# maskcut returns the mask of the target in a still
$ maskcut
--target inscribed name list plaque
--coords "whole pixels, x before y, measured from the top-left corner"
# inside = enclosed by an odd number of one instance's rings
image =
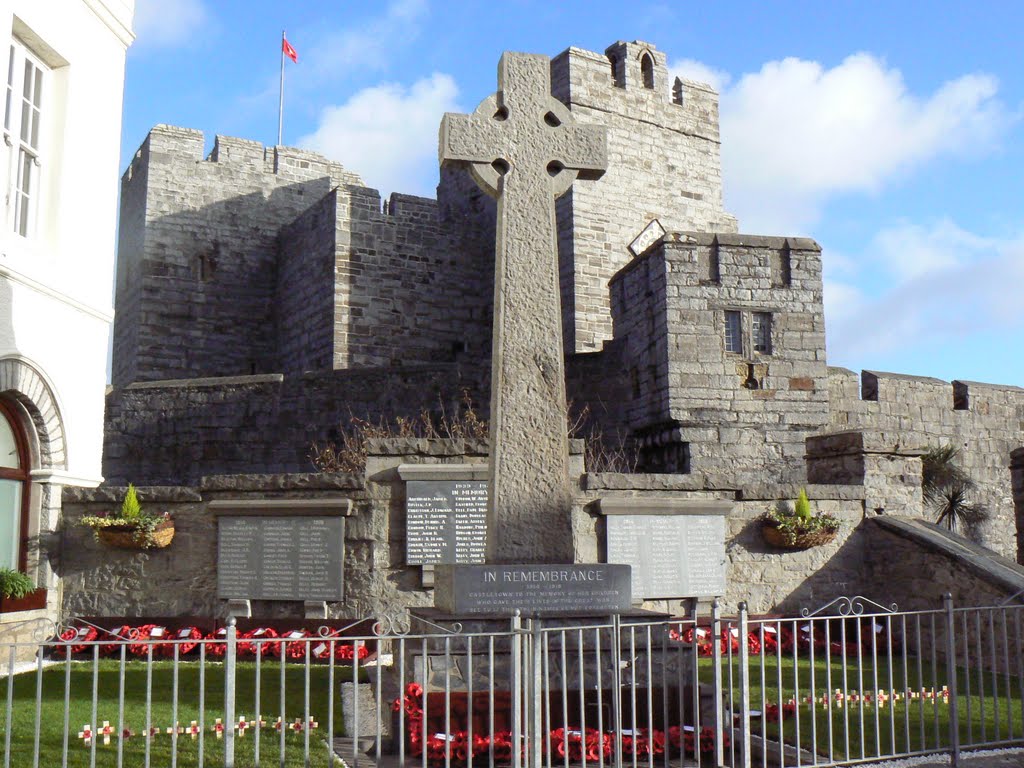
[[[625,612],[631,608],[630,566],[615,564],[531,565],[460,565],[439,567],[435,587],[435,607],[456,615],[471,614],[491,614],[512,615],[517,610],[528,616],[542,616],[576,614],[602,615]]]
[[[463,480],[409,480],[406,485],[407,494],[406,513],[406,563],[411,565],[456,564],[483,563],[486,555],[488,483],[484,481]]]
[[[726,590],[725,517],[696,515],[633,515],[617,514],[606,517],[607,561],[633,565],[633,599],[649,599],[720,596]]]
[[[218,516],[218,597],[228,599],[337,601],[343,600],[344,518],[336,516],[224,516]]]

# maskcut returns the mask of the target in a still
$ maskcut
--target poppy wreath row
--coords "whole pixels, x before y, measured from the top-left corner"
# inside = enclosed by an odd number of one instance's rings
[[[423,687],[416,683],[408,683],[404,697],[393,700],[392,711],[404,711],[411,756],[420,758],[425,750],[428,763],[441,764],[447,759],[455,763],[465,763],[470,756],[485,758],[493,751],[495,762],[511,762],[513,755],[513,738],[510,731],[499,731],[492,736],[473,734],[471,742],[467,731],[460,730],[447,734],[441,733],[423,735]],[[689,727],[672,726],[667,731],[642,729],[623,731],[620,737],[623,757],[643,757],[663,755],[678,756],[683,753],[693,755],[696,750],[706,754],[715,750],[715,731],[711,728],[702,728],[699,736]],[[615,733],[602,733],[593,728],[573,729],[564,727],[552,730],[542,747],[545,753],[575,762],[594,761],[611,757],[616,749]],[[723,747],[729,747],[728,733],[722,733]]]
[[[153,657],[174,658],[176,648],[179,657],[199,655],[199,645],[205,641],[207,656],[222,657],[226,654],[226,628],[221,628],[207,635],[194,626],[172,631],[153,623],[136,626],[124,625],[102,631],[91,625],[67,628],[59,634],[60,644],[54,650],[54,655],[63,658],[67,654],[75,655],[93,652],[92,647],[98,647],[100,656],[111,657],[120,655],[122,646],[118,641],[129,640],[124,646],[127,655],[144,658],[152,652]],[[303,629],[280,633],[268,627],[237,633],[237,654],[239,658],[271,657],[280,658],[283,653],[287,658],[301,660],[306,657],[307,647],[311,659],[326,661],[333,655],[336,660],[343,661],[366,658],[370,652],[362,643],[342,642],[340,630],[324,631],[315,634]],[[94,646],[97,641],[103,644]]]
[[[807,652],[813,647],[816,653],[823,653],[827,650],[834,654],[841,654],[844,650],[849,655],[856,655],[859,649],[871,650],[873,634],[876,651],[883,651],[886,647],[884,632],[879,624],[869,624],[860,633],[861,644],[857,645],[857,632],[848,630],[843,644],[841,635],[837,630],[827,635],[823,626],[802,625],[795,634],[790,628],[784,625],[764,624],[763,628],[749,631],[746,639],[749,653],[754,655],[782,653],[791,655],[795,648],[798,653]],[[708,657],[714,654],[715,641],[711,626],[697,626],[682,630],[670,629],[669,639],[687,644],[696,644],[698,655]],[[717,642],[722,654],[739,654],[740,644],[739,629],[730,625],[724,625]],[[893,637],[890,643],[893,651],[900,650],[898,638]]]

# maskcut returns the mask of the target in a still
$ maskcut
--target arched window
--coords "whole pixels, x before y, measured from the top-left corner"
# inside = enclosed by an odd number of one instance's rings
[[[0,398],[0,567],[23,571],[27,568],[25,543],[28,529],[29,475],[30,466],[27,439],[12,407]]]
[[[653,59],[649,53],[644,53],[641,59],[641,70],[644,87],[648,89],[654,89],[655,84]]]

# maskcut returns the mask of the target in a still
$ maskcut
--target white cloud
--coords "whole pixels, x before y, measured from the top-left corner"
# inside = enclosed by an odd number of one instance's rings
[[[720,93],[729,84],[731,77],[729,73],[692,59],[684,59],[668,63],[670,83],[677,77],[707,84]]]
[[[1017,338],[1024,329],[1024,315],[1020,311],[1016,287],[1024,284],[1024,238],[991,238],[966,231],[947,219],[928,226],[901,224],[877,233],[862,261],[883,278],[880,288],[871,292],[876,296],[866,301],[861,290],[845,282],[837,288],[826,284],[830,356],[844,359],[875,357],[891,351],[909,352],[926,345],[970,337]]]
[[[948,219],[943,219],[935,225],[928,227],[910,223],[902,223],[879,232],[872,240],[870,256],[878,267],[889,272],[895,279],[904,280],[962,266],[973,256],[995,252],[999,247],[999,243],[992,239],[979,236],[964,230]]]
[[[443,112],[460,110],[456,102],[458,88],[450,75],[435,73],[407,88],[397,84],[383,84],[359,91],[343,104],[324,108],[315,131],[299,140],[300,145],[320,152],[360,174],[368,185],[386,194],[392,191],[433,196],[438,177],[437,154],[438,128]]]
[[[394,0],[387,5],[383,14],[368,20],[360,25],[329,34],[312,44],[305,58],[309,71],[322,78],[343,76],[346,70],[357,67],[362,71],[371,71],[385,68],[393,51],[408,44],[418,36],[420,29],[419,23],[427,9],[427,0]]]
[[[722,152],[727,207],[739,217],[743,231],[806,235],[829,199],[848,192],[875,192],[901,174],[940,155],[962,152],[967,148],[989,149],[1010,119],[996,96],[998,82],[988,75],[966,75],[946,83],[924,99],[909,92],[900,72],[869,54],[855,54],[829,70],[817,63],[793,58],[766,63],[759,72],[746,74],[721,96]]]
[[[154,47],[165,47],[174,46],[189,42],[206,21],[209,13],[201,0],[136,0],[134,20],[134,29],[137,39],[133,46]]]

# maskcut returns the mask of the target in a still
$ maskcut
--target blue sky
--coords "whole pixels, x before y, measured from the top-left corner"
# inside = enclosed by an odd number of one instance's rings
[[[653,3],[397,0],[370,3],[262,0],[137,0],[137,39],[128,55],[122,152],[122,168],[154,124],[169,123],[221,134],[276,141],[280,34],[283,27],[299,54],[299,64],[287,63],[284,143],[319,149],[386,193],[394,191],[431,195],[437,178],[436,131],[443,111],[468,111],[494,90],[497,60],[504,49],[555,55],[571,45],[601,52],[615,40],[645,39],[664,51],[674,72],[710,82],[720,90],[726,209],[738,216],[742,233],[813,236],[824,248],[829,364],[1024,386],[1024,64],[1018,34],[1024,23],[1024,5],[1010,2],[786,2]]]

